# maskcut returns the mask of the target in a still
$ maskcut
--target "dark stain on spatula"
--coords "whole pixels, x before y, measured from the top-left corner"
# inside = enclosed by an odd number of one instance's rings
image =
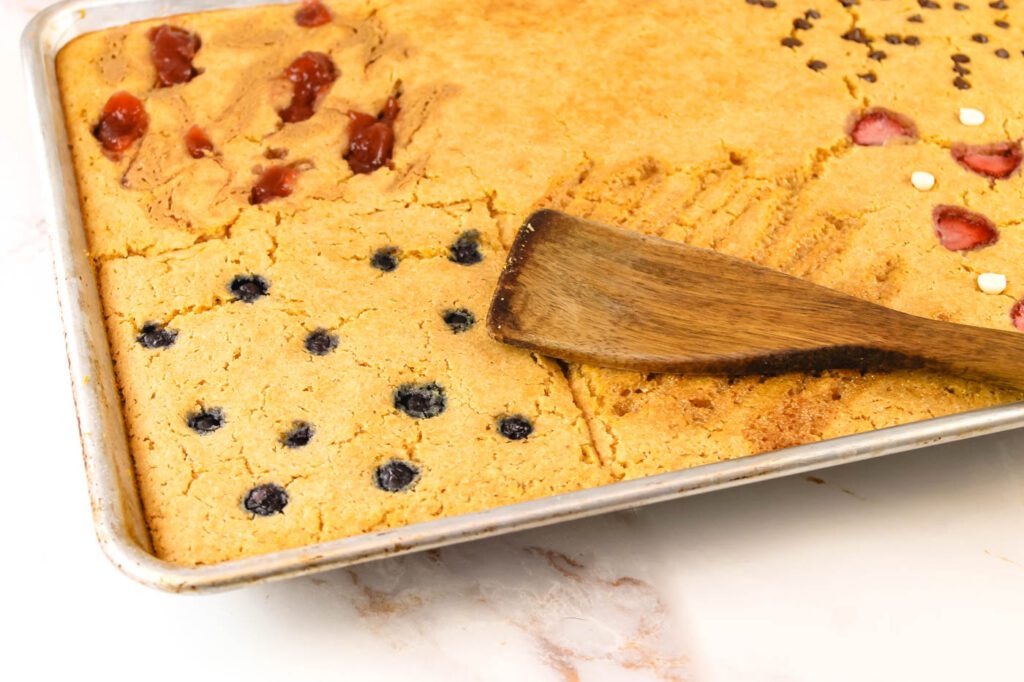
[[[927,366],[1024,387],[1024,338],[1018,333],[936,321],[892,310],[731,256],[588,221],[544,209],[530,216],[518,233],[497,286],[488,317],[488,330],[496,340],[568,361],[640,371],[691,374],[765,374],[845,368],[876,370]]]

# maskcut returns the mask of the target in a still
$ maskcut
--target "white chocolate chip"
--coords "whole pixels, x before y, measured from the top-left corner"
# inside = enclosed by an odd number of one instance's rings
[[[991,294],[995,295],[1003,293],[1007,285],[1007,279],[1005,275],[996,273],[983,273],[978,275],[977,280],[978,286],[981,291],[987,294]]]
[[[915,188],[921,191],[930,191],[935,185],[936,180],[934,175],[925,171],[914,171],[911,176],[911,182]]]
[[[971,108],[960,108],[959,113],[959,119],[962,124],[968,126],[981,126],[986,120],[984,113],[977,109]]]

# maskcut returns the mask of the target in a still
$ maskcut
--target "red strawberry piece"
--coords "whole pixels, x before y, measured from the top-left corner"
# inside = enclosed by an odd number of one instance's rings
[[[328,55],[318,52],[304,52],[284,71],[284,77],[293,82],[293,96],[290,105],[278,113],[285,123],[292,123],[304,121],[312,117],[317,106],[339,74],[335,65]]]
[[[396,97],[389,97],[383,110],[375,117],[369,114],[355,111],[349,111],[349,139],[348,148],[343,156],[347,161],[352,171],[357,174],[371,173],[381,167],[390,164],[395,140],[394,123],[400,112],[400,108]]]
[[[940,205],[934,209],[932,215],[934,231],[942,245],[952,251],[968,251],[990,246],[998,241],[998,233],[992,222],[984,216],[956,206]]]
[[[855,144],[863,146],[881,146],[893,140],[913,140],[917,138],[916,128],[912,121],[903,115],[881,108],[873,108],[865,111],[858,116],[850,128],[850,135]]]
[[[99,140],[106,155],[113,160],[120,159],[122,153],[146,133],[148,126],[148,116],[141,101],[127,92],[121,91],[112,95],[104,106],[98,123],[93,130],[94,137]]]
[[[148,36],[151,42],[151,59],[157,71],[159,88],[188,82],[200,73],[193,65],[193,60],[201,45],[200,37],[182,28],[165,24],[150,30]]]
[[[184,139],[187,150],[192,158],[199,159],[214,151],[213,143],[206,134],[199,126],[193,125],[187,132]]]
[[[1019,330],[1024,331],[1024,299],[1021,299],[1014,304],[1010,310],[1009,316],[1014,327]]]
[[[986,145],[954,145],[951,150],[953,158],[963,167],[978,174],[994,179],[1004,179],[1014,173],[1020,166],[1024,155],[1019,141],[1013,142],[1002,142]]]
[[[257,182],[252,188],[248,202],[253,205],[263,204],[277,198],[286,197],[293,193],[300,170],[298,164],[277,165],[268,168],[262,172]]]
[[[330,22],[332,18],[330,11],[318,0],[304,0],[301,6],[295,13],[295,20],[298,25],[304,27],[315,27],[323,25]]]

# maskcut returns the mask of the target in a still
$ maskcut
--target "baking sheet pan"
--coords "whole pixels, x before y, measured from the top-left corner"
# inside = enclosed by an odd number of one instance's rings
[[[61,108],[55,70],[55,56],[62,46],[83,33],[146,19],[205,10],[272,4],[266,0],[67,0],[42,11],[25,29],[22,45],[43,169],[49,190],[48,223],[74,397],[96,533],[104,553],[128,576],[148,586],[175,592],[215,590],[314,572],[642,505],[1005,430],[1024,425],[1024,403],[1009,404],[836,439],[444,519],[209,566],[187,567],[162,561],[153,555],[132,467],[93,268],[87,254],[86,240]]]

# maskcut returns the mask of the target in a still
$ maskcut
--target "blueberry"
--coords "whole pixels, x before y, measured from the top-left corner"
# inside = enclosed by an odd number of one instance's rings
[[[381,490],[388,492],[399,492],[407,488],[415,481],[419,474],[419,469],[410,463],[398,460],[391,460],[377,468],[374,474],[374,481]]]
[[[144,324],[137,338],[137,342],[145,348],[150,349],[160,349],[170,347],[175,343],[179,331],[165,328],[162,324],[151,322]]]
[[[213,432],[221,428],[226,421],[223,412],[220,408],[203,408],[196,412],[189,413],[186,418],[187,425],[197,433],[202,435]]]
[[[458,334],[467,331],[475,325],[476,319],[475,315],[467,309],[462,308],[450,309],[444,311],[442,316],[444,321],[454,334]]]
[[[372,256],[370,262],[371,266],[383,272],[391,272],[397,269],[399,263],[397,247],[391,246],[379,248]]]
[[[314,434],[313,426],[306,422],[298,421],[293,424],[293,428],[281,437],[282,444],[289,448],[297,448],[305,446],[310,442]]]
[[[479,247],[479,231],[472,230],[463,233],[449,246],[449,260],[462,265],[471,265],[476,264],[482,261],[483,257]]]
[[[248,512],[260,516],[269,516],[283,512],[289,501],[287,491],[282,487],[272,483],[255,486],[244,496],[243,505]]]
[[[229,286],[229,290],[237,299],[246,303],[252,303],[268,293],[270,286],[269,282],[264,278],[258,275],[237,275],[232,280]]]
[[[512,415],[500,418],[498,424],[498,431],[506,438],[513,441],[525,439],[533,433],[534,428],[530,420],[523,416],[519,415]]]
[[[444,412],[447,406],[447,400],[444,388],[433,382],[421,384],[405,384],[398,387],[393,394],[393,403],[396,408],[412,418],[421,419],[427,419],[435,417]]]
[[[323,356],[328,354],[337,348],[339,341],[338,337],[323,329],[318,329],[309,333],[305,340],[304,344],[307,351],[312,354],[318,356]]]

